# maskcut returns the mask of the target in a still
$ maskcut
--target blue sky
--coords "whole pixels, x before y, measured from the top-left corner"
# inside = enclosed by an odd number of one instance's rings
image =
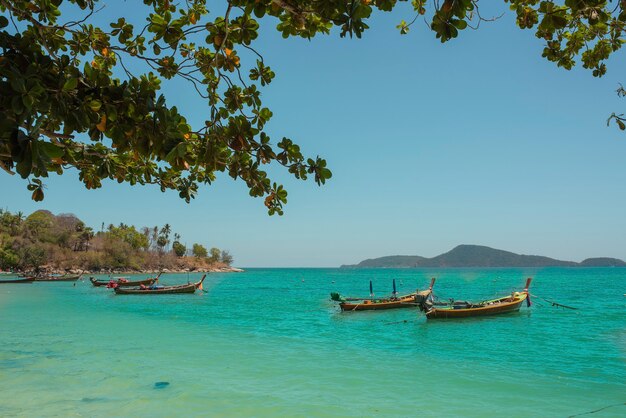
[[[568,72],[541,58],[542,41],[514,26],[514,15],[502,4],[489,11],[483,6],[483,15],[506,13],[499,21],[483,23],[478,31],[465,30],[456,40],[443,45],[420,23],[407,36],[400,36],[394,25],[411,17],[406,8],[390,14],[377,13],[363,39],[340,39],[338,33],[308,41],[300,39],[283,40],[277,32],[265,29],[256,46],[276,73],[276,80],[262,91],[264,102],[275,114],[267,128],[275,140],[287,135],[301,145],[306,155],[326,157],[334,177],[323,187],[290,179],[280,168],[271,172],[290,192],[284,217],[267,216],[262,200],[249,197],[244,184],[223,176],[213,186],[202,188],[196,199],[188,205],[172,192],[162,193],[155,187],[132,187],[107,181],[100,190],[87,191],[72,172],[48,179],[45,201],[33,203],[22,179],[0,173],[1,207],[29,213],[37,209],[74,213],[96,229],[102,224],[125,222],[143,227],[170,223],[189,245],[194,241],[232,251],[237,266],[335,266],[372,257],[397,254],[434,256],[460,244],[481,244],[525,254],[537,254],[577,261],[594,256],[626,257],[626,195],[623,191],[626,183],[626,134],[604,123],[611,112],[624,110],[626,102],[614,93],[623,78],[624,56],[619,53],[609,61],[608,75],[598,80],[581,67]],[[163,86],[169,103],[177,105],[192,121],[204,121],[204,107],[191,88],[178,82]],[[115,7],[108,7],[99,16],[115,15]]]

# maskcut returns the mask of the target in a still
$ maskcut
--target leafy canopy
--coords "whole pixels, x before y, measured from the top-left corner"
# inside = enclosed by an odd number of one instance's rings
[[[212,184],[220,171],[245,182],[251,196],[262,197],[270,214],[282,214],[288,192],[268,177],[267,165],[281,165],[298,180],[312,177],[319,186],[332,176],[323,158],[306,158],[290,138],[274,140],[263,130],[273,114],[261,101],[261,89],[271,83],[275,74],[253,45],[259,34],[259,25],[274,22],[282,35],[309,38],[338,28],[341,36],[361,37],[374,10],[391,11],[400,0],[225,0],[218,12],[209,13],[205,0],[170,1],[164,0],[144,0],[145,18],[138,27],[123,16],[101,28],[90,23],[101,6],[97,0],[0,0],[0,168],[27,179],[34,201],[44,199],[42,178],[73,168],[88,189],[101,187],[103,178],[134,184],[156,184],[162,191],[173,189],[189,203],[202,184]],[[545,42],[543,57],[568,70],[579,61],[597,77],[605,75],[607,58],[622,46],[626,0],[610,2],[598,0],[504,0],[516,14],[520,29],[534,29],[536,36]],[[414,18],[397,26],[403,35],[420,16],[428,20],[436,37],[446,43],[468,27],[476,29],[482,20],[477,0],[411,0]],[[206,102],[206,118],[202,126],[193,126],[159,91],[162,80],[181,78]],[[621,115],[611,115],[623,130]],[[74,21],[63,16],[82,16]]]
[[[200,244],[194,243],[192,249],[192,255],[198,258],[206,258],[208,254],[207,250],[204,246]]]

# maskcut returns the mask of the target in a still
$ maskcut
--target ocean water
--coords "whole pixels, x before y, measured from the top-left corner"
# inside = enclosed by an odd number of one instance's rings
[[[450,417],[567,417],[607,407],[592,417],[626,417],[626,268],[550,269],[345,270],[337,269],[251,269],[239,274],[211,274],[205,282],[205,294],[158,296],[120,296],[86,282],[0,285],[0,417],[77,416],[171,417],[176,416],[247,417]],[[522,286],[526,277],[535,277],[530,293],[581,309],[576,311],[553,307],[538,298],[518,313],[477,319],[428,321],[417,309],[344,313],[328,298],[331,290],[350,296],[367,295],[370,279],[378,296],[390,293],[394,277],[401,293],[428,286],[430,276],[438,279],[434,290],[439,296],[479,300],[502,295]],[[168,275],[161,283],[186,283],[188,275]]]

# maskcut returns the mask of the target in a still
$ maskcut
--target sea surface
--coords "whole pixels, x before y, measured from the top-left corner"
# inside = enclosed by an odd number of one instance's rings
[[[546,269],[383,269],[361,270],[325,269],[250,269],[240,274],[209,274],[203,291],[192,295],[120,296],[105,288],[95,288],[88,282],[0,284],[0,417],[38,417],[61,416],[177,417],[565,417],[597,411],[588,417],[625,417],[626,409],[626,268],[554,268]],[[526,277],[532,276],[533,305],[516,313],[479,319],[427,321],[418,309],[341,313],[328,296],[333,290],[349,296],[367,296],[371,279],[377,296],[389,294],[395,277],[400,294],[427,287],[430,277],[437,277],[435,292],[442,298],[481,300],[503,295],[522,287]],[[197,281],[200,275],[172,274],[163,276],[161,284]],[[545,299],[580,309],[574,310],[553,307]]]

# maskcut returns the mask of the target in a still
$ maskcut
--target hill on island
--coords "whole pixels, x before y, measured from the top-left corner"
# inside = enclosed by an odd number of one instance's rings
[[[342,265],[341,268],[384,268],[449,267],[578,267],[625,267],[626,263],[622,260],[613,258],[588,258],[580,263],[555,259],[543,256],[533,255],[522,255],[511,252],[478,245],[459,245],[450,251],[432,258],[402,255],[388,256],[372,259],[367,259],[355,265]]]

